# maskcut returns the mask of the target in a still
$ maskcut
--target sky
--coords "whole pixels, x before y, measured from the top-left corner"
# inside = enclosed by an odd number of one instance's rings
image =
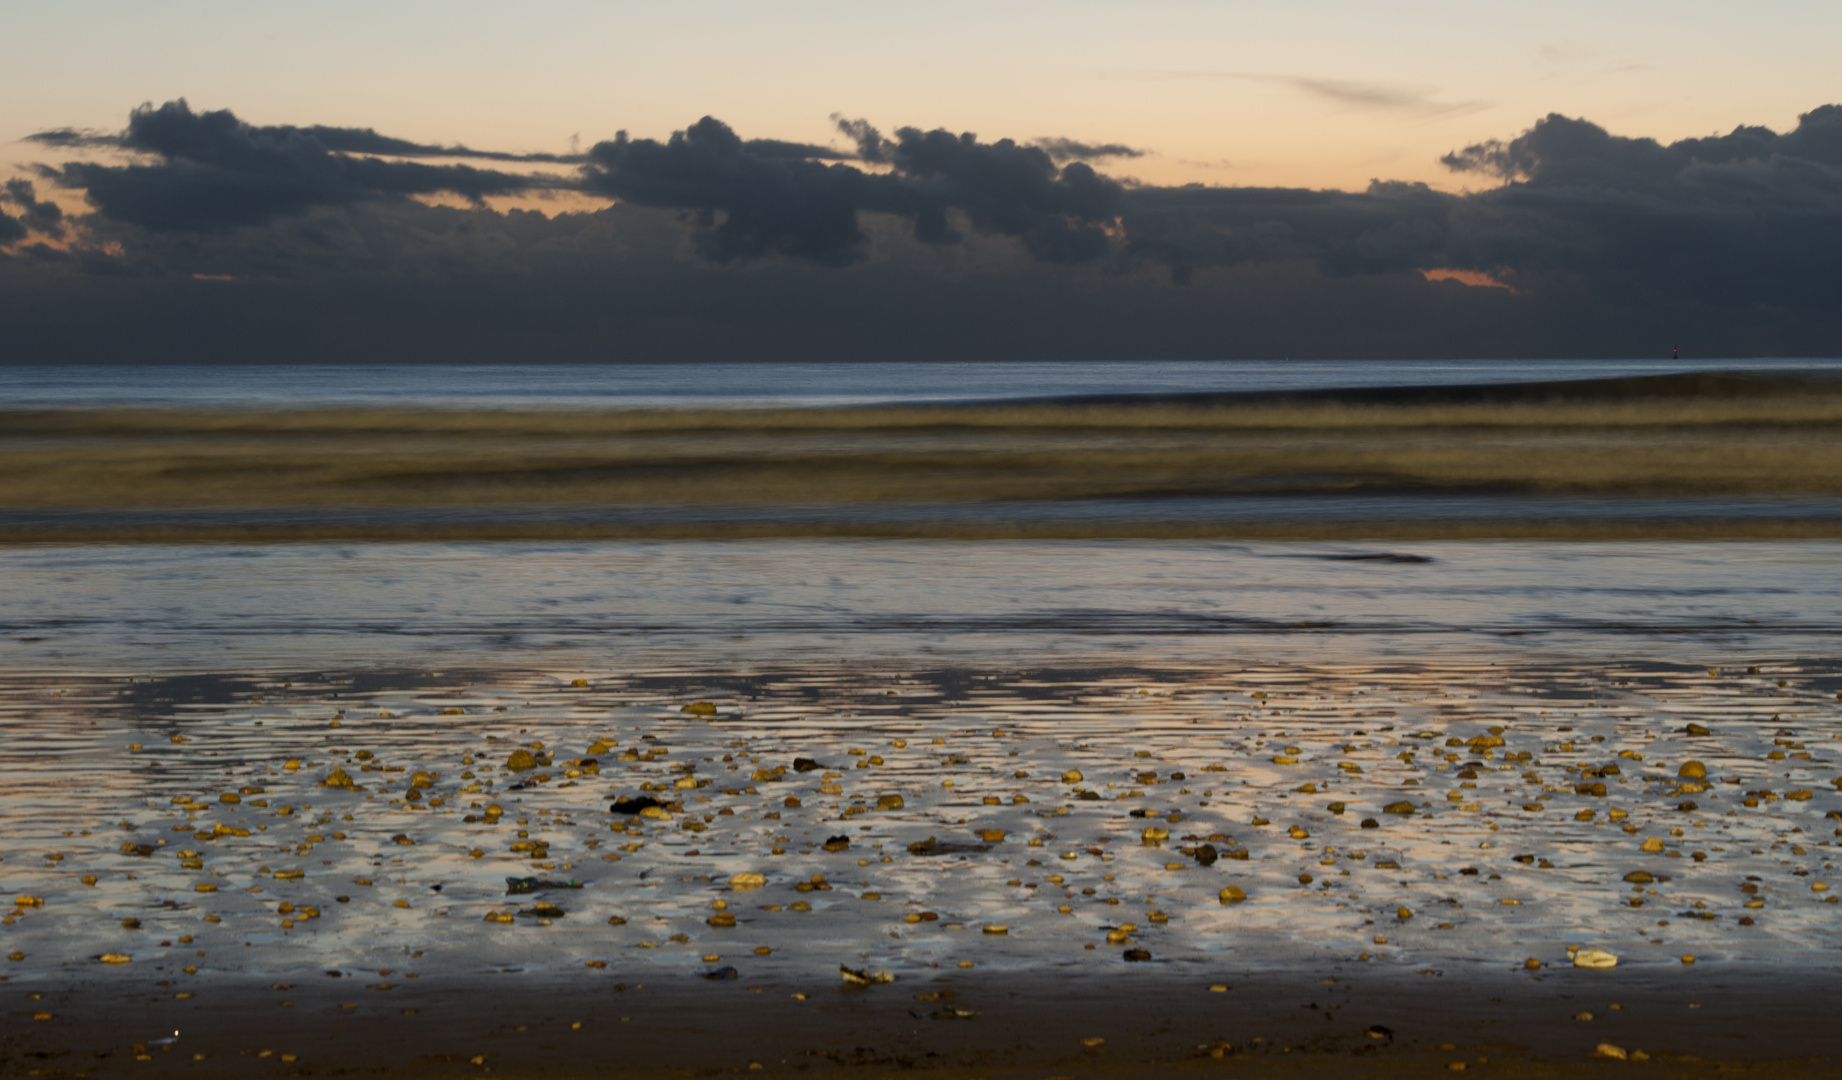
[[[572,360],[897,355],[1192,357],[1244,355],[1621,355],[1679,347],[1737,354],[1842,352],[1842,269],[1828,244],[1842,228],[1842,117],[1821,110],[1842,100],[1842,5],[1810,3],[1095,3],[473,3],[70,3],[0,7],[14,47],[0,73],[0,297],[0,361],[512,358],[510,352]],[[204,148],[201,137],[269,149],[265,163]],[[478,310],[477,296],[495,296],[503,319]],[[498,157],[437,155],[458,146]]]

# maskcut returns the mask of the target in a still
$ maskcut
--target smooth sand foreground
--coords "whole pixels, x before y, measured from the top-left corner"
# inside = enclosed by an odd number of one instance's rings
[[[154,972],[55,979],[32,999],[15,983],[0,1064],[6,1075],[123,1076],[474,1075],[544,1076],[889,1075],[921,1070],[968,1077],[1093,1077],[1179,1074],[1229,1077],[1485,1075],[1527,1077],[1638,1075],[1651,1077],[1836,1075],[1838,1036],[1833,1020],[1833,976],[1712,967],[1692,972],[1549,970],[1534,974],[1510,970],[1339,977],[1310,970],[1283,973],[1121,964],[1117,971],[1071,976],[956,970],[869,987],[708,981],[691,972],[652,975],[643,983],[499,973],[395,983],[366,978],[220,983],[183,1001]]]

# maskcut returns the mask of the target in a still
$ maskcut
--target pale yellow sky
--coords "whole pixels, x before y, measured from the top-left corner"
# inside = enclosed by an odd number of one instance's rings
[[[241,3],[77,1],[12,7],[5,22],[17,48],[0,71],[0,170],[48,155],[16,140],[46,126],[119,129],[132,105],[186,96],[197,109],[230,107],[250,122],[366,126],[403,138],[511,150],[567,151],[572,135],[585,146],[620,130],[660,138],[710,113],[748,136],[831,142],[830,113],[862,117],[886,129],[907,125],[976,132],[986,139],[1057,136],[1134,145],[1149,155],[1102,168],[1149,182],[1362,188],[1371,178],[1421,180],[1454,189],[1467,182],[1438,165],[1439,154],[1484,138],[1512,136],[1549,111],[1587,117],[1621,134],[1672,139],[1756,123],[1786,130],[1803,110],[1842,99],[1842,66],[1833,63],[1833,42],[1842,39],[1842,5],[1772,0],[1745,6],[1699,2],[1488,4],[1408,0],[1399,3],[999,2],[902,5],[847,3],[440,3],[333,0],[299,8]]]

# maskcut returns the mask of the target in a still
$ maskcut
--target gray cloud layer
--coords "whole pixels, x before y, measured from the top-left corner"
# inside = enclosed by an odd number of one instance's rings
[[[7,358],[40,360],[121,348],[80,311],[138,312],[140,342],[182,340],[200,311],[236,302],[294,330],[287,349],[359,349],[368,359],[505,358],[540,340],[558,357],[666,359],[694,355],[1120,355],[1575,355],[1666,350],[1687,335],[1704,351],[1842,353],[1842,106],[1818,107],[1785,134],[1758,127],[1665,145],[1553,114],[1514,138],[1454,150],[1444,163],[1499,185],[1465,195],[1380,180],[1361,192],[1133,184],[1103,175],[1087,162],[1138,155],[1130,146],[1043,139],[1025,143],[837,118],[850,150],[749,138],[708,117],[663,141],[616,136],[579,155],[522,155],[422,144],[356,128],[258,126],[176,102],[136,110],[123,133],[43,132],[45,147],[99,155],[39,169],[38,180],[83,192],[94,212],[67,219],[22,178],[0,193],[0,307],[29,329]],[[450,193],[470,199],[571,190],[619,200],[607,211],[556,215],[424,207],[410,196]],[[1423,280],[1423,270],[1462,270],[1492,276],[1514,292]],[[255,331],[231,349],[242,357],[265,348]],[[493,167],[428,162],[469,158]]]

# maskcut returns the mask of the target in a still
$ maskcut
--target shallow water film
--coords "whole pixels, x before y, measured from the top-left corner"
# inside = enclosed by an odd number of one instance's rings
[[[1652,549],[1444,544],[1399,551],[1284,546],[829,544],[809,541],[678,545],[14,549],[8,670],[0,682],[8,828],[0,839],[7,979],[33,985],[78,966],[136,965],[183,995],[208,992],[212,976],[342,973],[382,990],[423,975],[566,970],[620,984],[673,973],[823,983],[937,969],[1045,970],[1132,962],[1199,979],[1300,963],[1430,972],[1562,968],[1605,951],[1623,965],[1837,965],[1835,835],[1842,818],[1842,666],[1821,654],[1834,632],[1830,545],[1662,545]]]

